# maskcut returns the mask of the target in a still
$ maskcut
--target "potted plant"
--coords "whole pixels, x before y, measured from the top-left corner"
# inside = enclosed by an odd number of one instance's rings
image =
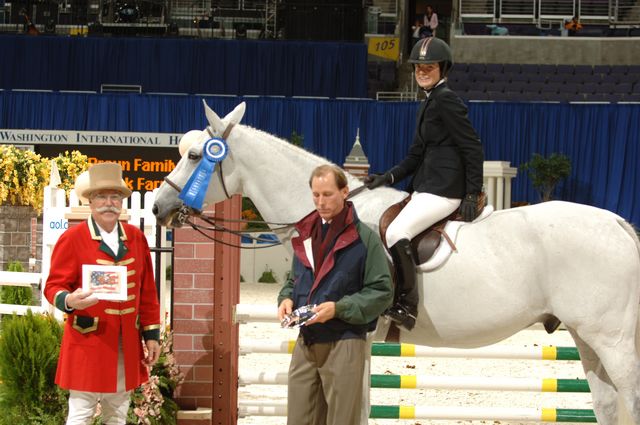
[[[571,171],[571,163],[569,159],[565,154],[553,153],[546,158],[539,154],[533,153],[531,160],[521,165],[520,168],[523,171],[527,171],[534,187],[540,194],[542,201],[545,202],[553,199],[552,195],[558,183],[563,179],[569,176]]]
[[[267,266],[265,266],[265,270],[262,274],[260,278],[258,280],[259,283],[277,283],[277,278],[275,272]]]

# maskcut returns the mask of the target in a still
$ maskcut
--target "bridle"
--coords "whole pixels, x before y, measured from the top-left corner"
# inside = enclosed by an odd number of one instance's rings
[[[231,198],[226,187],[223,173],[222,160],[218,165],[217,169],[224,193],[228,200]],[[166,175],[163,180],[170,186],[180,193],[184,189],[169,179]],[[223,133],[222,138],[225,141],[228,137],[235,124],[231,121]],[[207,126],[206,129],[211,138],[215,137],[211,128],[211,126]]]
[[[178,210],[177,214],[176,221],[182,225],[187,224],[202,235],[211,240],[224,245],[244,249],[263,249],[282,244],[279,242],[273,243],[272,239],[267,239],[248,235],[244,232],[231,229],[218,223],[221,222],[255,224],[257,223],[278,226],[270,230],[281,230],[295,225],[295,223],[278,223],[262,221],[230,219],[219,218],[208,215],[197,209],[195,209],[183,204]],[[218,231],[232,234],[241,237],[245,237],[257,242],[265,242],[269,243],[262,246],[248,247],[229,243],[215,238],[204,231]],[[225,183],[222,161],[217,164],[217,172],[225,195],[227,199],[231,198]],[[184,188],[175,183],[168,176],[164,176],[164,180],[168,185],[179,193],[182,193]],[[221,138],[226,141],[230,134],[235,124],[231,122],[226,128]],[[196,223],[189,218],[194,216],[209,224],[210,226],[204,226]],[[207,126],[206,130],[211,138],[215,137],[211,127]]]
[[[257,220],[231,219],[218,218],[205,214],[201,211],[183,204],[178,210],[176,217],[176,221],[182,225],[187,224],[195,230],[207,238],[215,242],[228,246],[243,249],[261,249],[268,248],[283,244],[280,242],[274,242],[270,239],[255,237],[246,234],[246,232],[230,229],[218,222],[257,224],[265,224],[269,226],[271,231],[283,230],[295,226],[296,222],[290,223],[282,223]],[[204,232],[207,231],[218,231],[232,234],[237,236],[251,239],[252,241],[269,243],[262,246],[253,246],[249,247],[230,243],[217,239]],[[225,195],[227,199],[232,199],[226,187],[222,165],[224,161],[220,161],[217,165],[217,172]],[[168,185],[179,193],[182,193],[184,188],[175,183],[168,176],[164,176],[164,180]],[[222,135],[222,139],[226,141],[235,124],[229,123]],[[355,189],[349,193],[346,199],[350,199],[364,190],[367,186],[362,186]],[[200,225],[189,219],[194,216],[209,224],[211,227]],[[215,137],[209,125],[206,129],[211,138]]]

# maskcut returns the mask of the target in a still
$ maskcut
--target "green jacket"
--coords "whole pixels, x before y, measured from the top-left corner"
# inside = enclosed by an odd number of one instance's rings
[[[374,329],[377,318],[391,305],[393,298],[393,289],[389,264],[381,241],[378,235],[358,219],[353,208],[345,228],[338,237],[332,249],[327,255],[320,270],[315,271],[311,265],[310,243],[305,248],[305,241],[310,239],[314,221],[318,219],[317,211],[302,219],[296,226],[300,236],[293,238],[294,257],[291,272],[278,297],[278,306],[286,298],[294,300],[294,309],[307,304],[319,304],[326,301],[336,301],[336,314],[335,318],[323,324],[317,324],[309,326],[311,333],[316,333],[315,341],[337,340],[346,330],[349,338],[353,334],[363,335],[365,331]]]

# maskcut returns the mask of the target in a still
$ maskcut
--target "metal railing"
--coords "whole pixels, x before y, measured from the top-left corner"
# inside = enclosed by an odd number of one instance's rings
[[[230,38],[235,37],[236,24],[246,24],[247,38],[257,38],[261,35],[270,38],[276,36],[277,12],[277,0],[223,0],[212,2],[205,0],[169,0],[170,20],[178,25],[181,35],[195,35],[201,37],[215,37]],[[256,34],[249,34],[249,30],[259,29]],[[259,34],[264,30],[266,34]]]
[[[581,0],[578,5],[577,15],[583,18],[606,20],[610,19],[609,18],[609,3],[601,0]]]
[[[609,0],[609,10],[608,14],[610,22],[616,24],[640,24],[640,0]]]
[[[376,92],[376,101],[417,101],[417,92],[409,92],[405,91],[403,92]]]
[[[534,19],[536,10],[535,9],[535,2],[528,0],[502,0],[500,3],[500,16],[504,18],[525,19]]]
[[[398,0],[373,0],[373,5],[380,9],[380,14],[383,16],[398,16]]]
[[[577,15],[580,19],[595,22],[600,21],[618,24],[640,24],[640,0],[459,0],[460,19],[467,22],[477,19],[484,21],[503,22],[529,20],[540,25],[546,21],[563,21]]]
[[[568,0],[558,0],[554,1],[548,0],[539,0],[538,7],[538,17],[540,20],[551,19],[556,19],[560,20],[573,17],[576,13],[577,4],[580,1]]]
[[[459,0],[459,9],[461,18],[496,18],[496,0]]]

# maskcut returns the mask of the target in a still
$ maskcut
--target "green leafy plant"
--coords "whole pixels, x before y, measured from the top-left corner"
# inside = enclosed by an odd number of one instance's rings
[[[539,193],[543,202],[551,200],[553,192],[560,181],[570,175],[571,169],[571,163],[569,159],[566,155],[555,153],[546,158],[539,154],[533,153],[531,160],[521,165],[520,169],[527,172],[532,182],[533,186]]]
[[[2,286],[0,289],[0,303],[20,305],[32,305],[33,299],[33,292],[31,287],[17,286]],[[17,272],[23,272],[24,270],[21,261],[13,261],[8,264],[8,271]]]
[[[303,135],[299,134],[294,130],[291,135],[290,138],[289,142],[294,145],[299,147],[303,147],[304,137]]]
[[[265,271],[263,272],[261,276],[258,280],[258,282],[263,283],[277,283],[277,281],[275,273],[270,268],[266,267]]]
[[[35,424],[48,425],[64,423],[67,410],[67,393],[55,385],[54,380],[63,330],[60,324],[50,315],[35,314],[29,311],[23,316],[13,316],[12,320],[4,322],[0,336],[0,412],[0,424],[13,425],[31,425]]]

